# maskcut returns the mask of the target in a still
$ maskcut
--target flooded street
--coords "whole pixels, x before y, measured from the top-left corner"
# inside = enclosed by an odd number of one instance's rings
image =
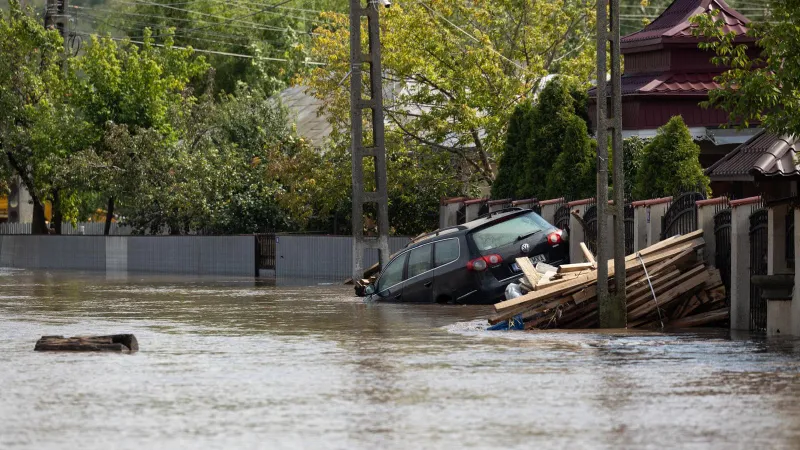
[[[723,330],[676,334],[629,332],[482,332],[490,308],[368,304],[353,296],[351,286],[280,287],[255,284],[252,280],[134,277],[116,281],[101,275],[6,271],[0,277],[0,448],[58,449],[236,449],[265,448],[353,449],[478,448],[800,448],[800,341],[729,335]],[[141,351],[133,355],[33,353],[34,342],[42,335],[130,333],[137,335]]]

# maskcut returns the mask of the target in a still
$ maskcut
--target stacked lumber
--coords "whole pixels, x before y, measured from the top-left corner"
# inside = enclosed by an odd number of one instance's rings
[[[705,244],[702,230],[664,240],[625,258],[627,322],[629,327],[642,328],[678,328],[719,325],[728,319],[729,311],[725,301],[726,295],[719,271],[706,265],[697,253]],[[597,282],[597,269],[594,257],[585,246],[580,245],[588,262],[584,263],[563,265],[544,275],[531,264],[529,258],[518,258],[517,262],[525,275],[521,285],[525,295],[495,304],[495,313],[488,322],[494,325],[507,321],[523,322],[525,329],[574,328],[590,328],[598,326]],[[609,291],[615,295],[614,276],[617,270],[612,259],[608,263]]]

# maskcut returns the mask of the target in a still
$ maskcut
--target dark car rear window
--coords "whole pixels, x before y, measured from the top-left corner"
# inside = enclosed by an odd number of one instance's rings
[[[536,213],[531,211],[531,212],[500,222],[473,232],[471,236],[479,252],[483,253],[496,248],[515,242],[521,236],[527,235],[552,228],[553,226]]]

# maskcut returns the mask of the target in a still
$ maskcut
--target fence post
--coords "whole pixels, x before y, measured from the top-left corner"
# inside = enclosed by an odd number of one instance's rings
[[[487,200],[485,199],[471,199],[464,202],[465,207],[466,209],[465,214],[465,218],[466,222],[468,222],[477,219],[480,215],[480,210],[482,206]]]
[[[584,256],[579,244],[585,241],[585,232],[584,225],[580,222],[576,216],[582,217],[586,209],[593,201],[592,199],[584,199],[567,203],[570,209],[569,228],[569,248],[570,262],[575,263],[580,261],[584,261]]]
[[[728,200],[723,197],[718,197],[706,200],[700,200],[696,202],[698,210],[697,219],[697,230],[703,230],[703,236],[705,243],[703,250],[704,259],[707,265],[711,266],[715,265],[716,243],[714,216],[717,210],[717,205]]]
[[[637,252],[647,246],[647,215],[648,213],[646,201],[637,201],[632,203],[634,210],[634,252]]]
[[[761,197],[751,197],[730,202],[731,208],[731,260],[730,327],[734,330],[750,330],[750,223],[751,205],[759,201]]]
[[[456,198],[443,198],[440,204],[440,213],[439,228],[441,229],[457,225],[457,216],[459,208],[466,199],[462,197],[458,197]]]
[[[541,216],[547,221],[552,224],[555,224],[555,212],[564,201],[563,197],[558,199],[545,200],[540,202],[541,208]]]
[[[647,201],[647,239],[646,246],[649,246],[659,242],[662,230],[662,220],[672,201],[672,197],[664,197]]]
[[[768,245],[767,249],[768,253],[767,266],[769,275],[784,273],[788,271],[786,256],[787,252],[786,245],[786,215],[789,210],[789,205],[784,204],[769,207],[768,210]]]
[[[511,199],[501,199],[499,200],[493,200],[488,202],[489,212],[493,212],[501,210],[510,207],[512,202]]]

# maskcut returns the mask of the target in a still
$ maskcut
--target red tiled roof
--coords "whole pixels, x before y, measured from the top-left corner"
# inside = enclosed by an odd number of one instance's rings
[[[800,169],[796,162],[799,139],[784,136],[782,137],[765,131],[758,134],[745,143],[739,146],[706,170],[706,174],[713,180],[747,179],[756,176],[770,177],[783,176],[800,176]]]
[[[694,26],[688,22],[690,17],[713,10],[720,10],[719,19],[724,21],[724,32],[734,32],[738,35],[743,35],[747,30],[748,19],[732,8],[723,0],[675,0],[661,15],[643,29],[634,33],[621,37],[620,49],[641,47],[661,43],[665,41],[685,39],[698,40],[691,34]]]
[[[712,79],[718,74],[714,73],[660,73],[656,74],[625,76],[622,77],[622,95],[701,95],[706,96],[710,90],[721,87]],[[589,97],[596,97],[596,87],[589,90]]]

